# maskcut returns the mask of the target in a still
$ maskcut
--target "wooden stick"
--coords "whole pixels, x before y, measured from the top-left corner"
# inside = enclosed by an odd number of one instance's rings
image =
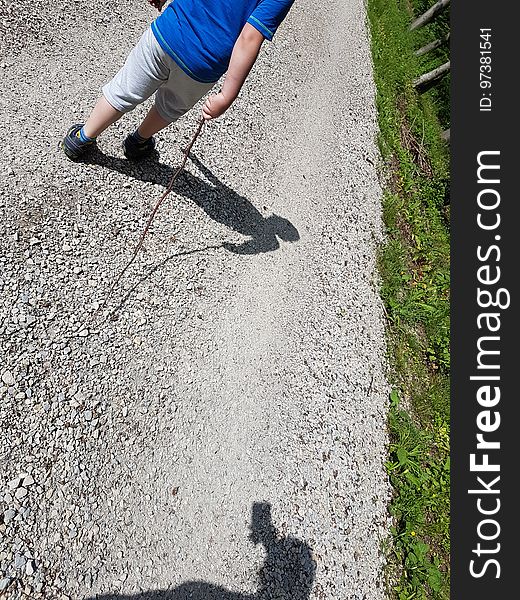
[[[450,0],[440,0],[414,21],[410,26],[410,30],[414,30],[424,26],[430,22],[441,12],[450,4]]]
[[[429,88],[436,83],[450,71],[450,61],[447,62],[435,69],[427,73],[422,75],[414,80],[413,84],[415,88],[419,91],[424,91]]]
[[[78,333],[86,328],[106,306],[113,292],[125,273],[133,263],[142,247],[147,234],[157,212],[165,199],[171,192],[178,177],[186,165],[187,159],[194,144],[202,131],[205,121],[202,117],[190,142],[184,151],[183,159],[180,165],[173,174],[167,187],[158,200],[150,214],[139,240],[130,259],[113,282],[108,291],[103,302],[79,327],[76,331]]]
[[[440,39],[435,40],[415,51],[415,56],[420,56],[424,55],[433,50],[449,42],[450,40],[450,32],[447,35]]]

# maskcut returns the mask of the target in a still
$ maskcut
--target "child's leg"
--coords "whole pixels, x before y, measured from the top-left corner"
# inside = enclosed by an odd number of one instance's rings
[[[102,96],[96,104],[83,128],[85,135],[91,138],[94,138],[101,134],[104,130],[119,119],[124,113],[117,110]]]
[[[171,120],[163,118],[154,105],[149,111],[142,123],[137,130],[127,136],[123,143],[125,156],[130,159],[141,159],[151,155],[155,149],[155,141],[154,134],[163,129],[171,123]]]
[[[156,40],[151,28],[148,28],[130,54],[122,68],[109,83],[103,87],[103,93],[104,103],[98,102],[99,108],[93,115],[96,124],[107,127],[110,121],[115,122],[122,114],[130,111],[150,97],[159,88],[168,81],[170,70],[164,59],[166,55]]]
[[[62,147],[69,158],[78,159],[94,141],[96,137],[125,113],[133,109],[148,98],[162,85],[169,80],[169,67],[164,60],[165,53],[156,41],[152,31],[150,27],[143,35],[128,57],[123,67],[108,84],[103,87],[103,97],[98,101],[85,125],[72,126],[63,140]]]
[[[146,139],[151,137],[161,130],[168,126],[172,121],[164,119],[159,113],[154,105],[153,105],[137,130],[137,132],[141,137]]]
[[[170,57],[165,56],[164,60],[169,69],[169,79],[158,88],[155,98],[155,103],[152,107],[143,121],[136,131],[128,136],[124,142],[125,154],[129,159],[139,159],[150,155],[155,150],[155,143],[154,134],[163,129],[171,123],[175,121],[194,105],[213,85],[212,83],[201,83],[194,80],[184,73]]]

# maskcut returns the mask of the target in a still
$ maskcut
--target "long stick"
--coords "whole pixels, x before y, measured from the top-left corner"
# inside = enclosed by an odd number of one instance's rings
[[[427,73],[422,75],[414,80],[413,85],[419,92],[424,91],[433,85],[445,75],[450,71],[450,61],[447,62],[435,69]]]
[[[410,26],[410,30],[414,30],[422,27],[430,22],[442,11],[450,4],[450,0],[440,0],[422,15],[415,20]]]
[[[173,174],[167,187],[156,203],[152,211],[149,216],[143,231],[130,259],[113,282],[108,291],[102,304],[96,309],[94,313],[84,321],[76,331],[79,332],[85,329],[106,306],[113,292],[125,273],[133,263],[142,247],[147,234],[157,212],[165,199],[173,189],[176,180],[186,165],[187,159],[194,144],[201,132],[205,122],[201,117],[197,129],[188,145],[184,150],[183,159],[180,165]]]

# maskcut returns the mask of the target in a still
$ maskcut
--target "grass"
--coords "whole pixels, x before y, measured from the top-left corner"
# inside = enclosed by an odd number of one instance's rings
[[[449,79],[422,95],[417,95],[412,83],[415,77],[445,62],[450,50],[444,46],[422,57],[415,56],[413,51],[448,32],[449,15],[445,14],[423,29],[410,34],[408,27],[413,15],[420,15],[432,3],[428,0],[368,0],[380,133],[380,147],[387,166],[387,183],[383,204],[387,242],[380,252],[381,292],[388,314],[387,335],[393,387],[388,420],[390,443],[387,469],[394,491],[390,509],[395,521],[388,547],[389,597],[400,600],[449,598],[449,499],[450,477],[449,443],[450,361],[449,332],[449,207],[445,204],[449,189],[449,149],[439,134],[449,126]]]

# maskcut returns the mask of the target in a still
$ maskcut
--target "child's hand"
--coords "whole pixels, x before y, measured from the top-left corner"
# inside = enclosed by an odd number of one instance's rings
[[[224,96],[222,92],[217,93],[219,94],[212,95],[208,98],[204,104],[202,109],[203,117],[206,120],[217,118],[223,114],[227,110],[232,103]]]
[[[167,0],[147,0],[149,4],[150,4],[154,7],[160,12]]]

